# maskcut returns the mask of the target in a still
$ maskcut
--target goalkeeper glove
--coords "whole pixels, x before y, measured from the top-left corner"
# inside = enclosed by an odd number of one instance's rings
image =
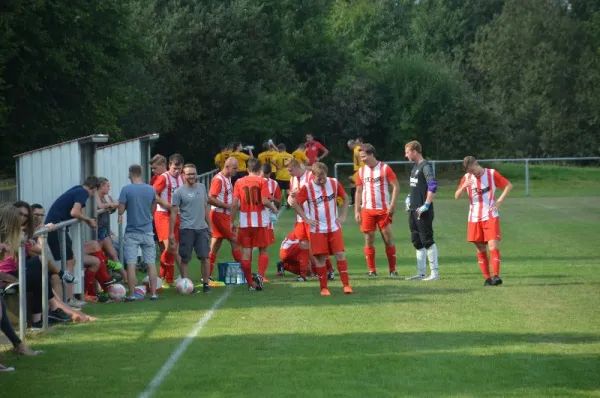
[[[430,206],[430,203],[424,203],[419,209],[420,212],[422,213],[428,211]]]

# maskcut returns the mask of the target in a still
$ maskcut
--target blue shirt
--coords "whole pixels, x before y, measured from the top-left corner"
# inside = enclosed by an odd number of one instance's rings
[[[152,186],[143,183],[137,184],[132,183],[122,188],[119,198],[120,204],[124,204],[127,212],[127,225],[125,231],[127,233],[136,233],[153,234],[152,221],[153,221],[152,208],[156,200],[156,191]]]
[[[51,223],[55,224],[72,219],[71,211],[76,203],[80,203],[83,209],[86,205],[86,203],[90,196],[88,191],[82,186],[78,185],[68,190],[56,199],[56,200],[51,206],[46,217],[45,223]]]

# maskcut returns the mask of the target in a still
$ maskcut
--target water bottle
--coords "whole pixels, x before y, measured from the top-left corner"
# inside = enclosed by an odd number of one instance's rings
[[[410,194],[406,197],[405,202],[405,211],[410,211],[410,204],[411,202],[410,198]]]
[[[270,214],[270,222],[274,224],[276,223],[278,219],[276,214],[272,212]]]
[[[231,280],[232,274],[231,267],[227,266],[229,267],[226,267],[225,282],[227,284],[231,284]]]
[[[236,269],[236,284],[243,284],[243,276],[241,268],[238,266]]]

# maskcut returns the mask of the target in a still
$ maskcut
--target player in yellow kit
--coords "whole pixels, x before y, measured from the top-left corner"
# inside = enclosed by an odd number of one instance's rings
[[[301,143],[296,150],[292,152],[292,156],[302,165],[307,165],[308,163],[308,157],[306,156],[305,145],[304,143]]]
[[[293,155],[287,152],[285,144],[279,144],[277,147],[279,152],[274,156],[272,160],[272,164],[276,167],[276,173],[275,178],[279,185],[282,195],[282,201],[284,207],[287,202],[287,197],[289,193],[291,176],[289,172],[287,167],[290,161],[294,159]]]

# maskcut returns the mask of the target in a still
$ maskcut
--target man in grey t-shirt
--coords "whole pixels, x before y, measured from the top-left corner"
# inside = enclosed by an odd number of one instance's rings
[[[157,273],[155,264],[156,252],[153,235],[152,217],[156,204],[156,192],[154,188],[142,182],[142,168],[138,165],[131,165],[129,169],[129,178],[132,183],[122,188],[119,198],[119,223],[122,223],[122,216],[127,210],[127,224],[124,239],[124,259],[127,266],[129,294],[125,301],[136,301],[134,293],[137,280],[136,275],[137,251],[141,249],[143,260],[147,266],[152,300],[158,299],[156,292]]]
[[[176,190],[173,195],[170,222],[170,244],[175,242],[175,229],[178,212],[180,216],[180,240],[179,253],[181,257],[181,278],[188,278],[188,265],[191,259],[192,251],[195,250],[196,255],[201,262],[201,267],[203,283],[203,292],[210,293],[209,280],[209,265],[208,258],[210,247],[210,224],[207,193],[205,185],[196,182],[197,174],[196,167],[192,164],[187,164],[183,167],[184,185]]]

